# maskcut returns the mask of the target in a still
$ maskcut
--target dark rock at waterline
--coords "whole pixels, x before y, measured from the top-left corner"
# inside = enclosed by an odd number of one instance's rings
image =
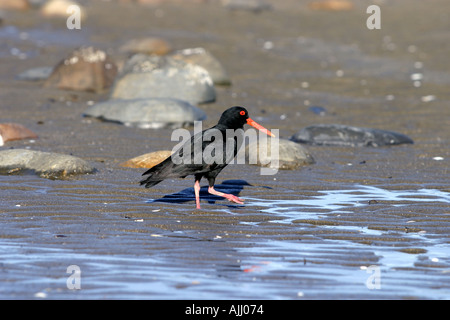
[[[316,145],[345,146],[352,146],[356,147],[367,146],[375,147],[391,145],[406,144],[412,144],[414,141],[405,135],[395,132],[377,129],[367,128],[363,128],[341,125],[334,124],[330,125],[313,125],[302,129],[293,135],[290,139],[295,142]]]
[[[126,125],[144,128],[164,128],[162,127],[177,128],[191,125],[196,121],[200,121],[206,119],[206,115],[204,111],[182,100],[166,98],[152,98],[148,99],[132,99],[124,100],[120,99],[110,100],[93,105],[84,112],[85,116],[95,117],[104,120],[122,123]]]
[[[0,152],[0,174],[15,174],[23,172],[31,171],[43,178],[57,179],[79,174],[93,173],[96,170],[89,163],[82,159],[73,156],[56,153],[43,152],[23,149],[10,149],[1,151]]]
[[[306,148],[299,144],[285,139],[272,138],[268,137],[267,140],[263,139],[260,139],[256,142],[251,142],[245,149],[245,163],[276,169],[280,169],[289,170],[296,169],[302,166],[316,163],[313,157]],[[278,146],[278,150],[274,149],[275,152],[272,153],[272,147],[277,148]],[[242,152],[238,156],[242,156]]]
[[[207,71],[203,68],[197,65],[185,62],[181,60],[163,56],[150,56],[143,54],[136,54],[127,60],[121,73],[115,83],[111,94],[111,98],[116,99],[160,98],[172,98],[187,101],[193,104],[211,102],[215,101],[216,95],[212,79]]]
[[[82,47],[72,52],[66,59],[65,57],[55,68],[44,84],[45,87],[55,87],[61,89],[81,91],[101,92],[108,88],[112,85],[117,74],[117,66],[108,56],[104,51],[91,47]]]

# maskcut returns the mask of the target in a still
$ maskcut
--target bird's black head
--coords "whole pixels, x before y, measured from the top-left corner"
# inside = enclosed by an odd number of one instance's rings
[[[243,128],[244,124],[246,124],[249,117],[248,112],[245,108],[239,106],[235,106],[228,109],[223,112],[219,121],[218,124],[226,126],[227,128],[234,129]]]
[[[227,129],[243,129],[244,124],[248,124],[265,133],[273,137],[275,136],[268,130],[254,121],[249,117],[248,112],[244,107],[238,106],[234,106],[224,111],[218,123],[218,125],[225,127]]]

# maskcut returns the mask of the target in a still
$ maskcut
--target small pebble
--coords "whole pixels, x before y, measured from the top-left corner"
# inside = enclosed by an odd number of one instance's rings
[[[412,73],[410,77],[412,81],[419,81],[423,80],[423,74],[421,73]]]
[[[428,95],[426,96],[422,96],[421,99],[422,102],[430,102],[436,100],[436,96],[432,95]]]
[[[387,101],[393,101],[395,98],[395,96],[391,94],[389,95],[388,95],[385,97]]]
[[[47,296],[48,295],[44,292],[38,292],[34,294],[34,297],[37,298],[46,298]]]
[[[415,53],[417,50],[417,46],[413,45],[409,45],[407,49],[408,52],[411,53]]]
[[[268,50],[273,49],[274,46],[273,42],[269,41],[265,41],[263,46],[265,50]]]

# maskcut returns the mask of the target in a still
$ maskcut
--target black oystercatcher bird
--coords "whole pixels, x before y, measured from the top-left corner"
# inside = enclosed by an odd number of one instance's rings
[[[248,124],[269,135],[274,136],[270,131],[249,118],[248,112],[245,108],[238,106],[234,106],[224,111],[219,120],[218,124],[195,135],[169,157],[157,165],[143,173],[143,175],[150,175],[139,183],[147,188],[149,188],[168,178],[184,178],[189,175],[194,175],[195,179],[194,189],[197,209],[200,209],[200,201],[199,197],[200,187],[200,180],[204,177],[208,180],[209,184],[208,193],[223,197],[232,202],[243,204],[243,200],[231,194],[222,193],[214,189],[215,180],[217,176],[228,164],[236,155],[240,147],[239,140],[242,144],[242,139],[239,139],[239,134],[243,135],[243,128],[244,124]],[[233,140],[228,139],[230,132],[228,129],[235,133]]]

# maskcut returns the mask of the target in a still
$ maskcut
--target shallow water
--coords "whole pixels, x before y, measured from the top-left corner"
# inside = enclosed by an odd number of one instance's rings
[[[388,4],[380,31],[370,32],[364,27],[366,2],[349,12],[312,12],[297,1],[276,2],[275,10],[259,13],[225,11],[219,4],[149,7],[123,6],[110,2],[88,2],[94,19],[87,19],[79,33],[61,28],[58,21],[45,21],[31,13],[11,13],[0,31],[1,122],[20,122],[39,134],[39,139],[8,142],[3,148],[13,147],[72,154],[88,160],[97,168],[97,173],[64,180],[47,180],[32,175],[0,176],[0,298],[95,299],[254,299],[449,299],[450,241],[449,129],[450,106],[448,55],[448,17],[442,14],[450,4],[443,0],[435,7],[409,0]],[[279,172],[273,176],[261,176],[258,166],[230,165],[220,175],[215,189],[240,195],[246,205],[235,205],[207,194],[206,187],[201,188],[202,211],[194,210],[193,179],[168,180],[149,190],[137,185],[144,170],[119,167],[119,163],[146,152],[168,149],[171,129],[147,130],[82,118],[82,113],[94,102],[106,99],[108,95],[44,89],[41,84],[14,80],[17,74],[29,68],[54,65],[80,44],[94,44],[121,58],[116,49],[128,39],[150,35],[171,40],[176,49],[204,46],[222,62],[232,78],[232,87],[217,87],[218,102],[200,106],[208,115],[205,126],[213,125],[225,107],[238,104],[245,105],[254,119],[270,129],[280,129],[280,137],[287,138],[308,124],[335,123],[397,131],[412,137],[415,144],[385,148],[308,147],[317,163],[297,170]],[[69,290],[67,267],[75,265],[81,269],[81,290]],[[411,74],[423,74],[420,83],[413,82]],[[311,106],[323,107],[325,113],[310,111]]]
[[[398,298],[447,299],[450,293],[450,285],[447,281],[450,270],[450,248],[444,239],[428,232],[370,228],[370,218],[343,223],[323,220],[329,216],[337,218],[353,213],[365,214],[368,208],[386,203],[395,208],[414,208],[416,204],[441,202],[449,208],[450,193],[432,189],[408,190],[388,190],[377,187],[356,185],[347,190],[318,190],[317,195],[295,199],[272,200],[242,196],[246,201],[245,206],[228,205],[216,197],[206,198],[201,194],[206,212],[186,211],[186,207],[193,206],[193,189],[189,188],[158,201],[142,199],[106,202],[118,190],[111,186],[107,195],[87,196],[77,181],[41,188],[34,183],[19,183],[21,191],[29,196],[57,196],[60,202],[72,202],[70,207],[38,208],[37,199],[22,201],[14,196],[1,205],[3,230],[8,232],[0,242],[2,298],[46,298],[123,299],[150,298],[179,299],[213,299],[234,298],[241,299]],[[67,280],[70,274],[65,271],[72,265],[78,266],[81,271],[80,290],[68,289]],[[75,216],[79,203],[88,200],[93,212]],[[217,189],[231,193],[239,183],[239,179],[218,185]],[[143,213],[144,205],[163,205],[159,207],[152,206]],[[414,225],[416,221],[410,220],[403,225]],[[241,192],[249,191],[244,184]],[[1,183],[0,187],[4,189],[7,183]],[[89,188],[85,180],[83,186]],[[376,204],[368,203],[376,199]]]
[[[267,207],[263,212],[274,213],[283,217],[283,220],[275,220],[278,222],[292,223],[294,219],[319,219],[320,217],[329,213],[336,213],[340,214],[351,213],[353,208],[370,205],[371,202],[378,203],[378,201],[390,202],[390,206],[403,206],[409,203],[420,202],[434,202],[450,203],[450,197],[448,193],[432,189],[408,190],[387,190],[371,186],[355,185],[354,189],[346,190],[333,190],[317,191],[320,195],[306,198],[287,200],[264,200],[248,198],[247,204],[252,205]],[[305,212],[300,211],[306,207]]]

